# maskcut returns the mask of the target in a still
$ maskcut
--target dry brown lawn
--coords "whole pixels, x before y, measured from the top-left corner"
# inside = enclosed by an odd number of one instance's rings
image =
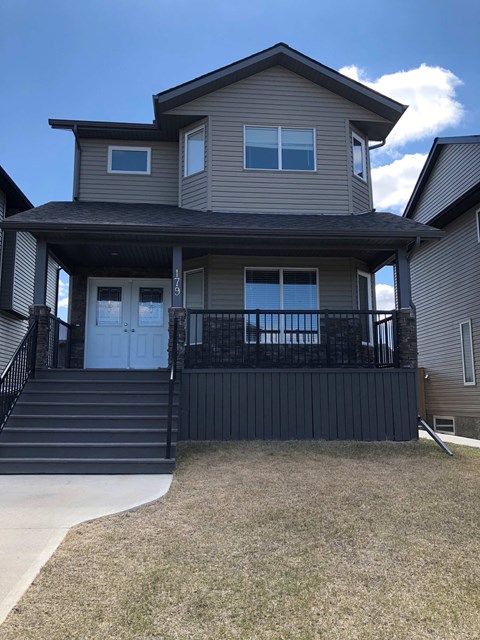
[[[189,444],[181,446],[178,466],[169,495],[152,505],[75,527],[0,630],[1,640],[103,640],[190,639],[361,640],[480,639],[480,451],[457,447],[450,459],[430,442],[368,444],[364,443],[253,443]]]

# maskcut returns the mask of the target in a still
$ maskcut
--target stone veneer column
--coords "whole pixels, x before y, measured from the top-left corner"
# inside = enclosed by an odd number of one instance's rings
[[[417,340],[416,325],[416,318],[415,311],[410,308],[405,308],[397,311],[397,330],[398,340],[397,344],[398,352],[398,364],[400,368],[418,368]]]
[[[177,371],[183,370],[185,361],[186,326],[186,308],[172,307],[169,310],[169,334],[168,351],[169,357],[168,359],[170,368],[172,361],[173,337],[175,318],[177,321],[177,357],[176,361],[177,365]]]
[[[48,363],[49,339],[50,328],[49,317],[51,312],[51,308],[45,305],[31,305],[29,308],[29,325],[31,326],[35,321],[38,323],[37,332],[36,367],[36,369],[48,369]]]

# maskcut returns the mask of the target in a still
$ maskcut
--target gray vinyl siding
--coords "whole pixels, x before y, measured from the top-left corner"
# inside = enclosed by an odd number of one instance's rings
[[[480,181],[480,143],[460,143],[458,144],[446,144],[441,150],[432,172],[415,209],[413,219],[419,222],[426,223],[451,204]]]
[[[13,292],[12,309],[16,312],[28,317],[29,311],[29,306],[33,304],[34,288],[35,257],[36,255],[36,242],[32,235],[20,231],[17,236],[15,259],[14,281]]]
[[[273,257],[216,256],[210,256],[208,266],[208,284],[206,309],[245,309],[244,296],[244,275],[245,267],[289,267],[318,268],[319,309],[357,309],[356,273],[357,265],[356,261],[346,258],[309,258]]]
[[[28,321],[19,319],[0,312],[0,372],[2,372],[22,340],[28,328]]]
[[[430,378],[425,382],[426,391],[427,413],[431,415],[480,416],[480,295],[480,244],[477,239],[475,207],[445,227],[446,235],[441,241],[427,243],[414,253],[411,261],[412,293],[417,313],[419,366],[425,368]],[[459,323],[471,319],[477,385],[464,387]]]
[[[351,209],[352,196],[350,192],[351,146],[347,121],[382,120],[380,117],[309,81],[281,67],[276,66],[172,110],[170,113],[209,115],[211,131],[211,157],[208,164],[211,171],[211,197],[213,210],[234,211],[251,211],[346,212]],[[277,126],[315,128],[317,172],[272,171],[244,170],[244,125]]]
[[[207,150],[208,128],[207,121],[199,123],[181,132],[181,158],[180,169],[181,173],[180,180],[180,199],[179,206],[184,208],[201,210],[205,211],[208,207],[208,197],[207,193],[208,187],[208,180],[207,176],[208,166]],[[188,132],[198,128],[203,125],[205,129],[205,170],[190,176],[185,176],[185,137]]]
[[[350,128],[349,135],[349,140],[350,144],[349,151],[349,155],[351,180],[352,210],[353,212],[360,212],[372,210],[371,191],[369,187],[370,175],[370,168],[368,160],[368,142],[358,129]],[[353,174],[353,157],[352,132],[365,139],[365,152],[367,160],[367,165],[366,169],[367,173],[367,181],[365,181]]]
[[[79,185],[79,199],[85,201],[130,202],[152,203],[178,205],[178,142],[148,142],[142,143],[111,140],[82,140]],[[108,160],[108,145],[118,146],[151,147],[151,175],[110,174],[107,172]]]

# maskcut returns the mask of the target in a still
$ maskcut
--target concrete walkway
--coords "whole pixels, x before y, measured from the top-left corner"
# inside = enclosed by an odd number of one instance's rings
[[[438,435],[444,442],[449,443],[466,446],[477,448],[480,448],[480,440],[476,439],[446,434],[438,433]],[[419,430],[419,437],[433,440],[429,434],[423,430]]]
[[[0,476],[0,625],[62,541],[70,527],[84,521],[127,510],[158,499],[168,491],[172,479],[172,475],[59,475],[15,476]]]

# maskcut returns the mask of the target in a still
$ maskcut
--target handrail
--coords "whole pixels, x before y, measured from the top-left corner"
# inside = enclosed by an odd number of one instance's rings
[[[30,327],[0,377],[0,432],[2,431],[28,379],[34,376],[35,368],[38,323],[35,321]]]
[[[68,368],[70,363],[71,331],[72,326],[68,323],[53,314],[49,314],[49,333],[48,356],[48,368]]]
[[[171,363],[169,381],[168,404],[167,432],[166,443],[166,458],[171,459],[172,432],[173,414],[173,404],[177,367],[177,345],[178,323],[178,319],[174,317],[174,323],[172,340]]]

